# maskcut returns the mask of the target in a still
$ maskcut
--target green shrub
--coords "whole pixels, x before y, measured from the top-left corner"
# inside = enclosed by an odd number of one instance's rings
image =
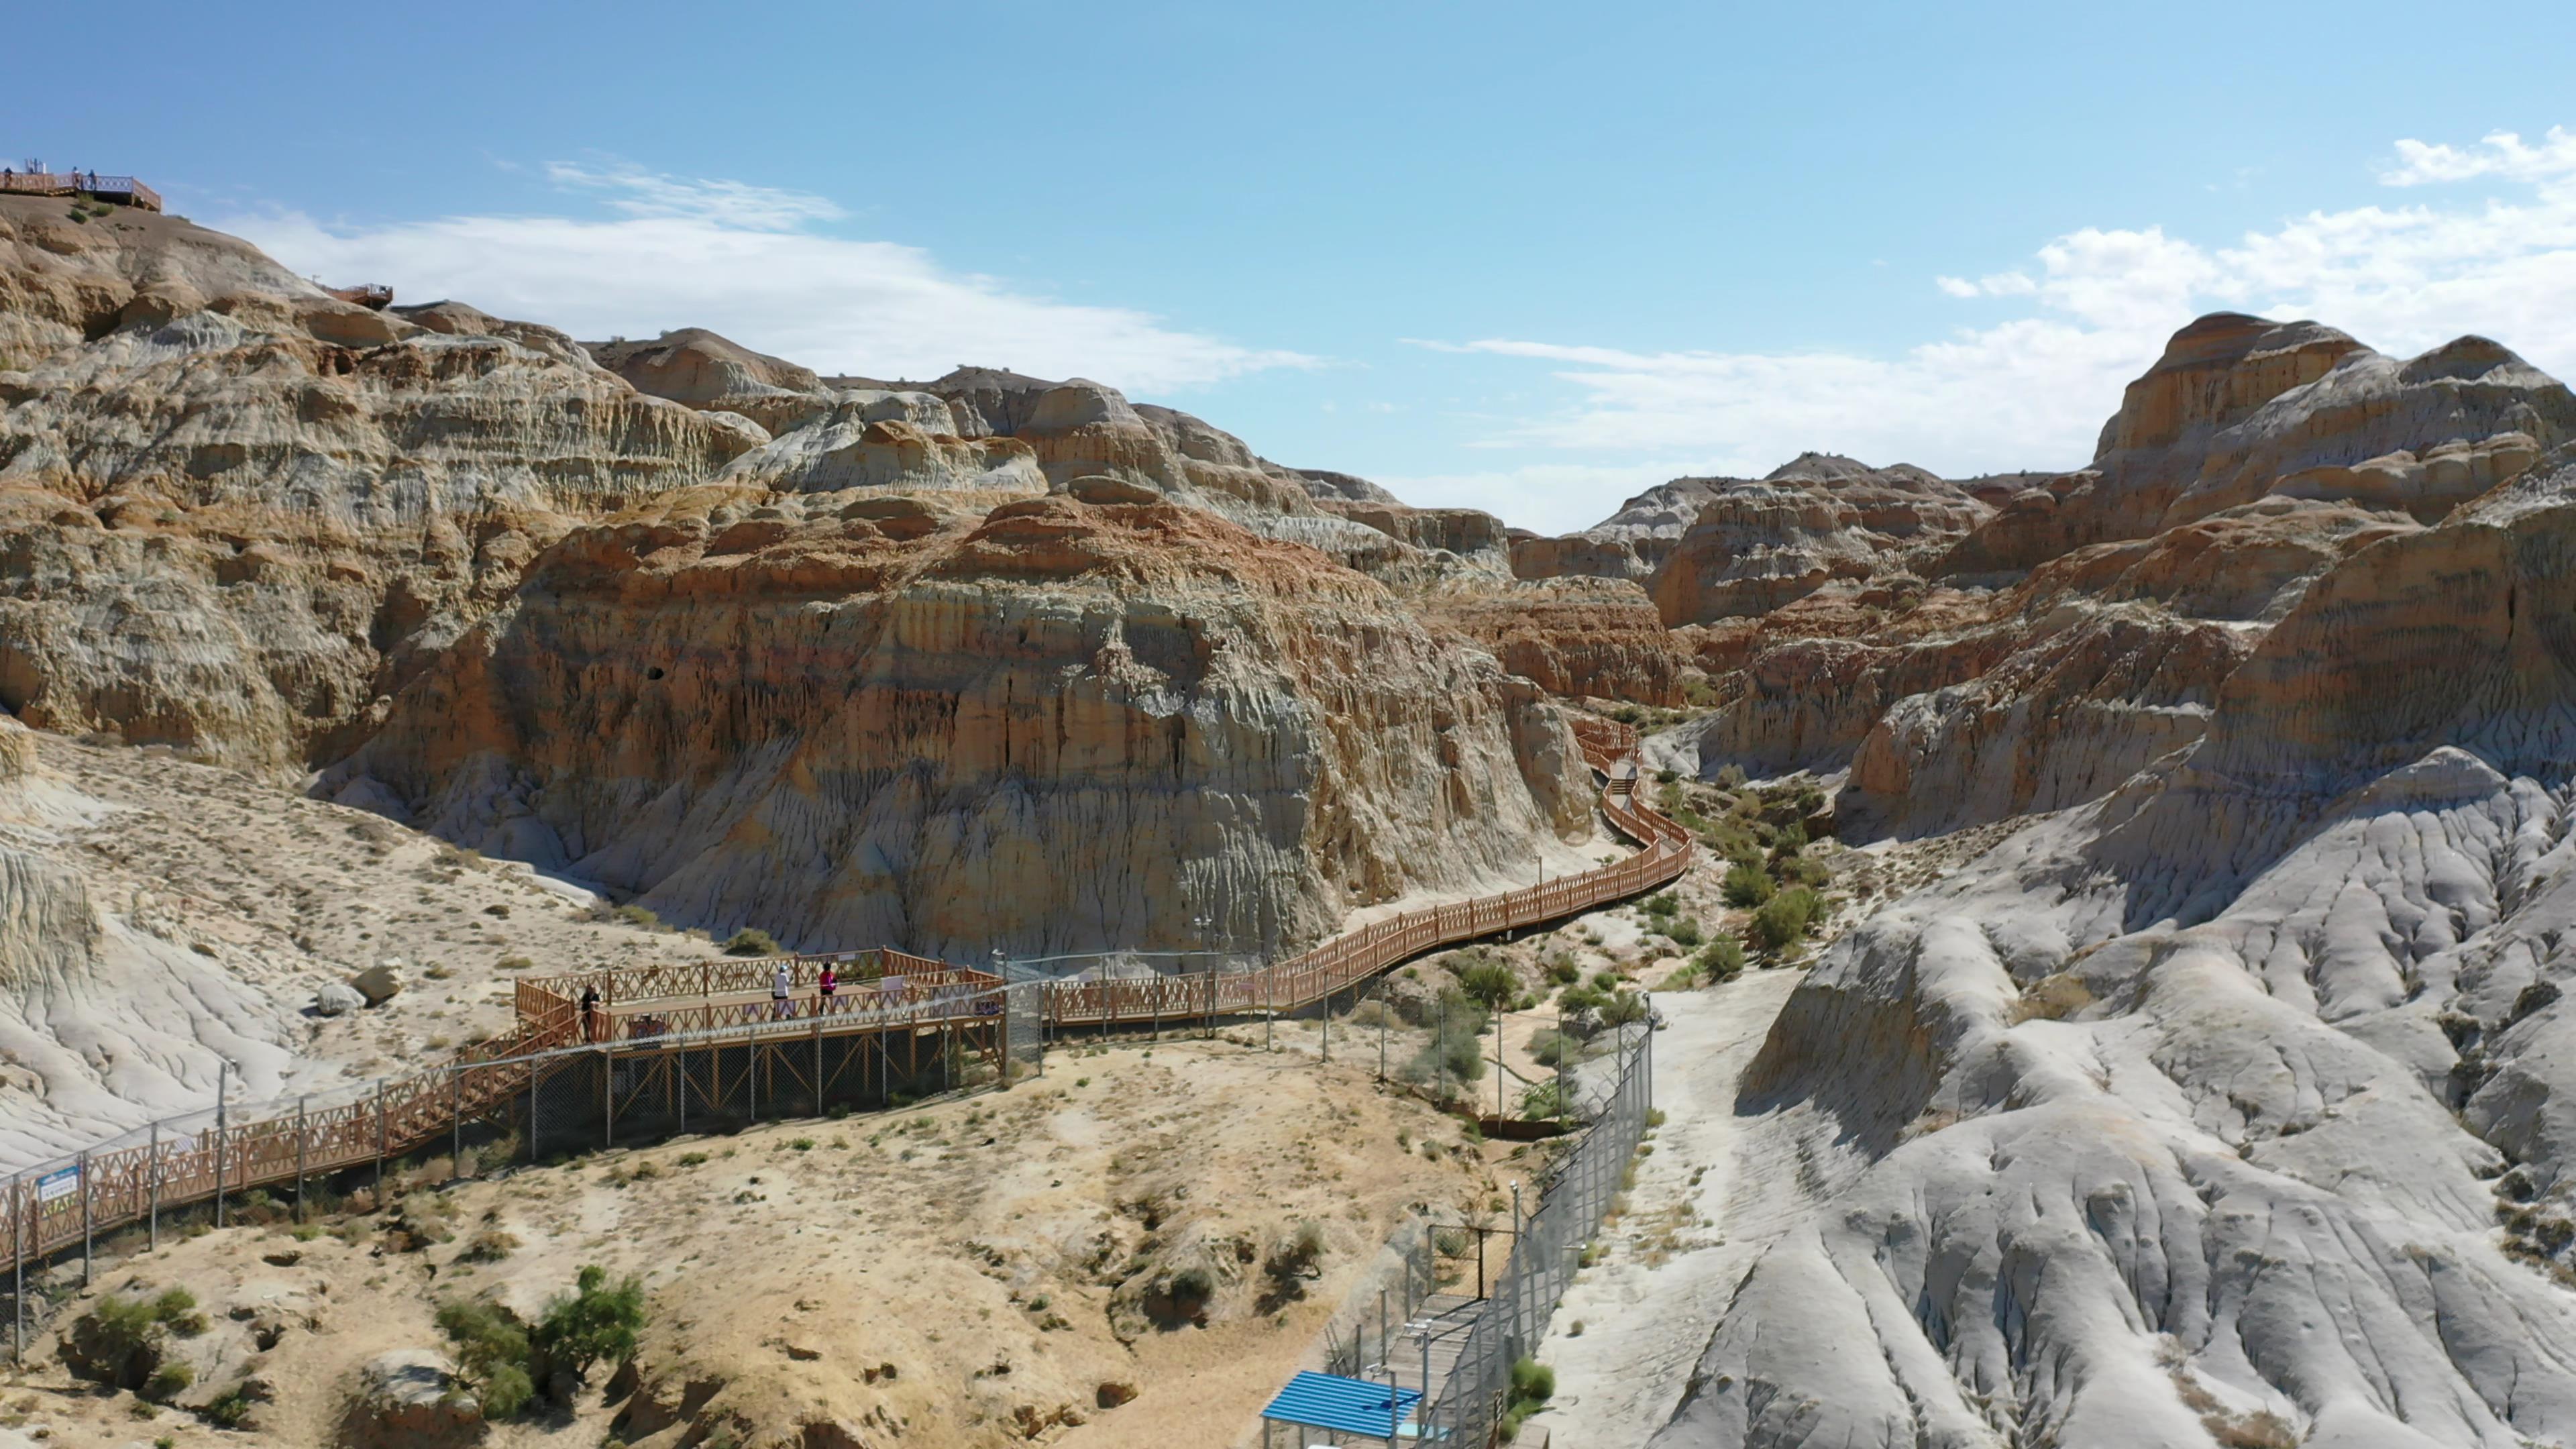
[[[140,1391],[140,1396],[151,1402],[166,1402],[187,1389],[194,1381],[194,1368],[184,1363],[170,1363],[160,1365]]]
[[[1518,992],[1518,978],[1509,966],[1498,962],[1482,961],[1467,966],[1457,973],[1460,988],[1466,996],[1487,1009],[1498,1008]]]
[[[1780,828],[1773,838],[1773,854],[1775,859],[1796,856],[1808,843],[1808,837],[1802,823],[1792,822]]]
[[[1733,938],[1721,937],[1708,943],[1694,959],[1694,963],[1705,978],[1713,982],[1722,982],[1740,975],[1745,966],[1745,954],[1740,943]]]
[[[1616,993],[1598,1009],[1599,1018],[1606,1027],[1617,1027],[1635,1024],[1645,1020],[1648,1008],[1643,997],[1633,991],[1623,990]]]
[[[1436,1015],[1433,1022],[1433,1040],[1426,1043],[1403,1071],[1408,1080],[1417,1083],[1430,1082],[1441,1076],[1445,1065],[1447,1079],[1459,1082],[1479,1081],[1484,1071],[1481,1037],[1490,1024],[1484,1009],[1455,989],[1442,993],[1445,1023]]]
[[[1569,986],[1580,979],[1580,969],[1570,953],[1559,952],[1548,958],[1545,969],[1547,977],[1552,983]]]
[[[74,1325],[71,1341],[77,1346],[77,1355],[65,1353],[78,1375],[115,1388],[136,1388],[145,1384],[158,1368],[167,1329],[151,1302],[108,1295],[102,1297]]]
[[[614,919],[629,925],[644,929],[657,929],[660,925],[657,914],[641,905],[627,904],[616,907],[612,913]]]
[[[1501,1438],[1507,1442],[1517,1434],[1523,1420],[1544,1407],[1555,1391],[1553,1371],[1530,1357],[1523,1357],[1513,1364],[1510,1371],[1511,1391],[1501,1427]]]
[[[1747,772],[1739,765],[1729,764],[1720,769],[1714,781],[1720,788],[1731,791],[1740,790],[1747,784]]]
[[[1520,1114],[1523,1119],[1532,1120],[1550,1119],[1562,1115],[1563,1105],[1557,1080],[1549,1077],[1525,1089],[1520,1098]]]
[[[781,954],[780,944],[767,932],[758,928],[746,927],[736,931],[724,944],[723,949],[727,955],[746,957],[761,957]]]
[[[1533,1035],[1531,1042],[1531,1052],[1534,1061],[1541,1066],[1556,1067],[1572,1059],[1576,1044],[1568,1037],[1552,1029],[1543,1029]]]
[[[1730,906],[1741,909],[1759,907],[1772,898],[1776,888],[1770,876],[1757,865],[1739,861],[1730,867],[1721,887],[1724,900]]]
[[[641,1280],[631,1275],[609,1286],[605,1270],[594,1265],[580,1268],[574,1292],[551,1301],[529,1341],[541,1365],[568,1368],[577,1379],[586,1378],[591,1366],[601,1362],[621,1364],[633,1358],[646,1317]]]
[[[1677,914],[1680,906],[1673,892],[1667,891],[1650,898],[1644,903],[1643,909],[1648,915],[1658,917],[1670,917]]]
[[[1590,985],[1597,991],[1608,992],[1616,990],[1621,984],[1621,979],[1615,971],[1605,969],[1595,973],[1591,979]]]
[[[1748,924],[1748,938],[1763,950],[1776,952],[1805,936],[1821,911],[1821,900],[1812,890],[1800,885],[1779,893],[1757,910]]]
[[[240,1388],[234,1388],[210,1401],[199,1413],[204,1422],[217,1428],[230,1429],[239,1428],[249,1419],[252,1406]]]
[[[1667,928],[1665,934],[1678,945],[1688,948],[1699,946],[1704,939],[1702,924],[1694,917],[1683,917]]]
[[[460,1300],[440,1306],[434,1320],[453,1345],[460,1378],[475,1391],[477,1401],[487,1419],[504,1420],[518,1413],[534,1393],[529,1371],[531,1348],[528,1332],[508,1310],[492,1302]]]

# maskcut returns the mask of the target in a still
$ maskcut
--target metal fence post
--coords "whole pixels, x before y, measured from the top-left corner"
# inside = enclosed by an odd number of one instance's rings
[[[305,1219],[306,1197],[306,1170],[308,1153],[307,1116],[307,1099],[299,1095],[297,1107],[296,1132],[296,1174],[294,1216],[297,1223],[301,1224]]]
[[[379,1123],[379,1137],[374,1176],[374,1192],[376,1207],[380,1211],[386,1206],[384,1188],[384,1166],[389,1147],[389,1120],[387,1107],[385,1079],[380,1077],[377,1084],[377,1100]]]
[[[462,1175],[461,1135],[463,1116],[462,1087],[463,1069],[453,1068],[449,1072],[451,1084],[451,1180]]]
[[[600,1056],[601,1066],[601,1101],[603,1116],[603,1147],[614,1148],[613,1044],[603,1043]],[[819,1042],[817,1059],[818,1107],[819,1101]]]
[[[157,1252],[159,1245],[159,1218],[160,1192],[164,1165],[158,1142],[159,1126],[157,1118],[150,1126],[148,1154],[149,1170],[149,1231],[148,1243],[150,1250]]]
[[[529,1066],[528,1107],[528,1164],[533,1165],[537,1162],[538,1140],[538,1104],[539,1073],[536,1062],[532,1060]]]

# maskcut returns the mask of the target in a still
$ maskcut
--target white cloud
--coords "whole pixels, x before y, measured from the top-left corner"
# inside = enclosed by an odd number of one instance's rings
[[[557,216],[462,216],[361,226],[329,225],[295,212],[218,218],[214,225],[252,240],[296,270],[340,282],[381,281],[411,302],[453,297],[500,315],[557,326],[578,337],[649,336],[684,326],[705,326],[748,346],[834,373],[927,378],[967,361],[1044,376],[1086,376],[1132,391],[1172,390],[1270,368],[1314,366],[1317,359],[1173,328],[1150,314],[1123,308],[1067,303],[1014,290],[996,278],[950,271],[917,247],[839,237],[815,229],[842,213],[825,198],[728,181],[674,178],[632,169],[597,170],[558,164],[546,173],[561,187],[600,196],[615,218],[591,221]]]
[[[2535,181],[2576,173],[2576,134],[2554,125],[2538,148],[2526,145],[2516,133],[2500,131],[2488,134],[2475,146],[2462,148],[2407,139],[2396,142],[2397,164],[2381,173],[2380,180],[2390,186],[2405,186],[2453,182],[2489,176],[2521,181]]]
[[[2555,127],[2538,147],[2500,133],[2469,149],[2401,143],[2401,166],[2380,178],[2390,186],[2482,178],[2518,189],[2515,195],[2456,198],[2452,203],[2310,212],[2215,247],[2147,228],[2086,227],[2040,245],[2033,267],[1979,277],[1936,276],[1940,291],[1957,298],[2028,298],[2028,313],[1880,357],[1844,352],[1653,352],[1507,338],[1420,345],[1549,363],[1574,396],[1563,406],[1527,417],[1487,441],[1525,451],[1577,451],[1589,462],[1635,456],[1687,460],[1687,472],[1760,473],[1810,447],[1881,462],[1910,461],[1948,474],[2081,465],[2126,383],[2154,362],[2171,332],[2202,312],[2227,309],[2326,321],[2385,351],[2409,355],[2470,331],[2494,337],[2560,377],[2576,376],[2576,136]]]

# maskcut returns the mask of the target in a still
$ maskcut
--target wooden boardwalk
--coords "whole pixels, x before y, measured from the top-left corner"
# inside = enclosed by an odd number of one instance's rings
[[[945,1050],[969,1043],[1006,1075],[1013,993],[999,976],[889,949],[668,964],[518,979],[514,1031],[461,1052],[452,1063],[381,1082],[372,1094],[312,1111],[276,1112],[194,1133],[83,1155],[75,1175],[14,1180],[0,1209],[0,1240],[19,1262],[43,1257],[168,1208],[375,1162],[455,1138],[467,1122],[509,1115],[515,1103],[572,1061],[672,1061],[688,1051],[712,1048],[784,1049],[833,1037],[870,1035],[903,1043],[908,1060],[926,1038]],[[1039,984],[1037,1013],[1053,1028],[1287,1013],[1313,1005],[1422,952],[1576,914],[1668,883],[1689,868],[1695,848],[1690,833],[1637,800],[1634,728],[1579,718],[1573,728],[1588,763],[1605,778],[1600,804],[1608,821],[1642,848],[1619,862],[1521,890],[1412,911],[1344,934],[1289,960],[1250,972]],[[819,975],[828,964],[841,984],[828,1006],[819,996]],[[791,992],[784,1010],[773,1004],[773,983],[783,965]]]

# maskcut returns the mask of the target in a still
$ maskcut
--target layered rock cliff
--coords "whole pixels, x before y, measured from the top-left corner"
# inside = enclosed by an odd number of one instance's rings
[[[1807,1160],[1816,1214],[1764,1255],[1736,1289],[1662,1446],[2280,1442],[2511,1446],[2576,1435],[2576,1311],[2563,1289],[2571,1216],[2564,1033],[2570,794],[2576,757],[2576,469],[2515,483],[2426,528],[2390,531],[2324,571],[2220,684],[2200,739],[2095,803],[2025,829],[1946,885],[1916,895],[1849,935],[1799,989],[1765,1044],[1746,1103]]]
[[[707,488],[569,535],[542,559],[519,594],[405,693],[382,730],[323,783],[343,800],[407,816],[448,838],[611,884],[670,914],[723,927],[759,923],[801,943],[884,940],[927,952],[1195,947],[1199,914],[1224,947],[1256,952],[1317,939],[1355,905],[1535,874],[1543,849],[1584,820],[1588,804],[1565,728],[1538,690],[1425,626],[1395,593],[1311,550],[1264,540],[1207,512],[1170,503],[1042,497],[981,512],[941,510],[937,495],[843,499]]]
[[[2094,799],[2151,761],[2200,737],[2220,686],[2316,579],[2361,547],[2436,522],[2466,501],[2527,472],[2546,451],[2576,437],[2576,397],[2500,346],[2469,337],[2410,360],[2388,358],[2328,328],[2220,314],[2181,330],[2157,366],[2131,386],[2091,468],[2022,490],[1964,531],[1905,552],[1805,545],[1808,577],[1826,580],[1791,604],[1690,630],[1696,653],[1716,677],[1720,709],[1691,729],[1684,747],[1708,772],[1733,763],[1760,772],[1850,770],[1837,813],[1846,835],[1934,833]],[[1801,522],[1772,520],[1758,538],[1812,537]],[[1693,531],[1715,539],[1733,520],[1712,508]],[[1676,578],[1688,545],[1666,561],[1663,580]],[[1751,580],[1752,594],[1773,586],[1778,570]]]
[[[418,322],[341,303],[236,240],[145,212],[75,226],[59,202],[0,197],[0,595],[0,703],[32,725],[176,745],[265,773],[286,774],[343,754],[406,675],[514,588],[519,570],[573,520],[709,477],[759,441],[753,429],[639,395],[553,333],[450,309]]]

